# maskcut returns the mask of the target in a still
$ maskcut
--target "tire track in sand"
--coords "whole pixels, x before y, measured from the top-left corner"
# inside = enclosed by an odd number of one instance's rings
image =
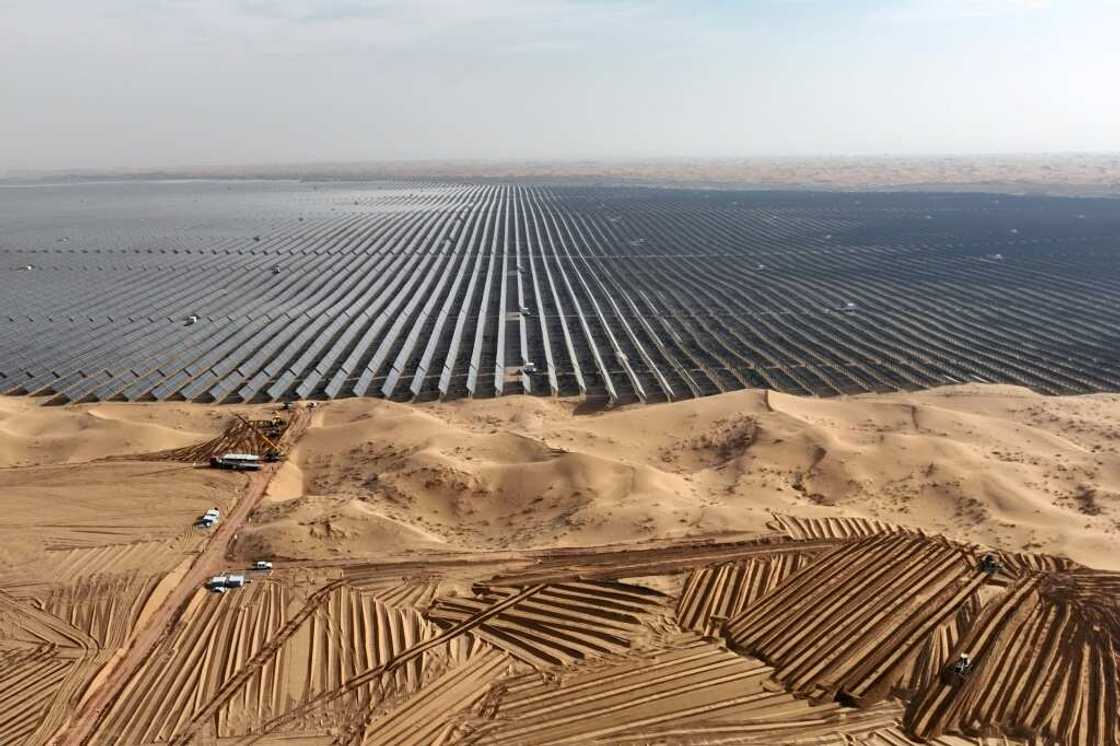
[[[248,516],[259,503],[278,467],[274,464],[266,464],[261,470],[250,476],[240,499],[223,522],[219,524],[208,542],[179,583],[160,606],[132,636],[125,654],[110,663],[110,669],[51,740],[51,745],[78,746],[86,743],[99,724],[157,646],[169,633],[172,624],[185,610],[188,603],[207,579],[224,568],[226,551]],[[304,407],[296,411],[280,445],[287,448],[301,436],[310,423],[310,412]]]

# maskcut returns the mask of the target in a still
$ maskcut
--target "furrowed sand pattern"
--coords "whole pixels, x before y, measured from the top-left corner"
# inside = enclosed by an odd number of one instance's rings
[[[93,424],[139,455],[150,452],[126,422],[132,416],[147,433],[176,429],[156,403],[123,413],[112,403],[51,410],[8,400],[1,443],[13,438],[37,463],[0,472],[12,495],[0,551],[12,559],[0,575],[0,742],[81,744],[416,744],[548,743],[899,746],[924,742],[941,746],[1116,746],[1120,576],[1110,562],[1111,476],[1116,467],[1106,397],[1047,401],[1021,390],[966,388],[906,397],[823,401],[747,392],[656,408],[639,407],[583,418],[556,415],[563,403],[405,405],[363,399],[300,410],[284,460],[248,478],[170,461],[106,460],[103,447],[75,464],[54,422]],[[1028,499],[986,472],[973,494],[988,496],[989,518],[964,517],[944,533],[902,511],[877,513],[888,502],[858,502],[855,491],[893,490],[916,469],[932,482],[956,482],[963,425],[998,456],[983,466],[1028,462],[1032,481],[1056,475],[1092,486],[1071,500],[1039,487]],[[198,449],[236,426],[227,412],[185,408]],[[1002,530],[1002,515],[1054,525],[1062,541]],[[393,506],[392,525],[416,527],[417,542],[361,532]],[[201,588],[211,574],[244,572],[250,583],[219,595]],[[773,479],[788,450],[796,452],[783,490],[757,494],[754,479]],[[509,540],[511,524],[535,521],[555,504],[529,547]],[[474,517],[461,534],[444,534],[433,517],[443,510]],[[223,522],[210,531],[187,527],[209,505],[223,506]],[[263,526],[283,540],[289,555],[261,554]],[[954,492],[915,493],[904,504],[918,515],[924,500],[951,500]],[[238,411],[252,422],[270,422],[278,408],[245,406]],[[712,530],[684,509],[690,499],[729,531]],[[277,529],[275,505],[302,504],[296,518]],[[855,442],[882,445],[861,463]],[[262,556],[275,564],[266,572],[247,569]],[[461,481],[449,489],[442,468],[455,469]],[[866,465],[872,459],[891,473],[884,481]],[[959,675],[951,669],[964,653],[972,665]],[[652,474],[670,490],[640,486]],[[175,452],[185,438],[160,441]],[[988,418],[968,414],[980,401]]]
[[[206,463],[211,457],[220,456],[229,452],[263,455],[276,448],[283,441],[291,423],[290,418],[277,415],[267,420],[253,421],[240,416],[235,416],[220,435],[207,442],[185,447],[149,453],[113,457],[106,460],[151,461],[178,461],[192,463]]]
[[[677,600],[678,609],[695,607],[701,580],[763,572],[754,592],[739,596],[743,607],[721,630],[728,645],[674,630],[661,594],[632,582],[566,583],[517,589],[480,584],[475,598],[438,598],[426,615],[453,633],[477,635],[513,657],[479,651],[447,658],[428,675],[401,682],[411,665],[428,654],[421,636],[395,635],[390,609],[354,590],[333,589],[335,600],[317,612],[335,619],[336,638],[372,608],[381,639],[405,639],[389,657],[371,657],[332,680],[335,687],[248,733],[331,732],[335,743],[545,743],[905,744],[920,736],[936,744],[1010,744],[1024,732],[1079,746],[1116,744],[1116,666],[1112,636],[1119,627],[1113,596],[1117,575],[1081,569],[1035,573],[1007,584],[977,565],[978,548],[918,534],[892,531],[843,541],[816,557],[778,552],[770,558],[695,567]],[[368,714],[336,728],[318,712],[343,712],[351,695]],[[967,649],[979,664],[960,681],[945,678],[946,665]],[[333,664],[318,664],[320,671],[340,670]],[[351,642],[359,652],[369,639]]]
[[[809,555],[788,554],[772,559],[754,559],[699,569],[690,573],[681,592],[677,608],[677,622],[682,628],[705,633],[713,632],[730,618],[739,614],[747,605],[756,601],[788,576],[809,562]]]
[[[104,659],[97,641],[85,631],[68,623],[28,602],[15,599],[0,590],[0,687],[6,725],[0,734],[12,733],[12,743],[43,743],[63,722],[69,707]]]
[[[766,685],[772,669],[759,661],[738,656],[713,643],[689,636],[670,639],[664,648],[625,658],[581,664],[565,675],[563,682],[542,682],[535,674],[508,679],[497,685],[501,696],[493,720],[480,728],[476,742],[490,744],[639,743],[660,738],[676,743],[722,735],[750,738],[752,743],[768,743],[786,731],[816,730],[845,731],[845,723],[854,731],[892,722],[873,710],[844,712],[837,704],[815,706]]]
[[[121,647],[136,624],[144,607],[161,579],[158,575],[97,575],[74,585],[53,587],[45,602],[45,610],[88,634],[103,648],[110,649]]]
[[[929,736],[970,729],[977,724],[998,723],[1009,730],[1036,733],[1061,743],[1079,746],[1116,742],[1120,735],[1120,703],[1117,698],[1116,621],[1115,609],[1094,608],[1096,597],[1079,598],[1076,573],[1023,578],[985,608],[975,623],[968,628],[956,649],[974,651],[981,663],[975,678],[957,689],[943,683],[928,689],[907,714],[907,725],[916,735]],[[1100,599],[1111,606],[1111,599],[1103,595]]]
[[[902,666],[918,651],[935,629],[946,622],[982,585],[987,576],[976,570],[962,550],[943,541],[887,533],[849,543],[811,563],[726,624],[725,633],[731,645],[775,663],[775,678],[791,690],[818,699],[840,697],[864,705],[883,699],[897,683]]]
[[[103,720],[94,740],[99,743],[127,745],[171,738],[196,710],[204,705],[210,693],[252,656],[264,641],[283,625],[286,606],[284,590],[272,583],[261,587],[250,587],[247,594],[218,596],[200,590],[186,610],[177,630],[128,684],[121,697]],[[242,695],[231,702],[232,709],[219,710],[217,726],[219,733],[228,732],[230,721],[237,722],[245,717],[279,710],[290,696],[274,662],[259,670]]]
[[[642,641],[650,633],[642,627],[650,624],[666,611],[661,595],[641,586],[600,581],[593,583],[572,583],[551,585],[510,609],[491,618],[473,632],[480,637],[532,666],[541,668],[569,663],[592,656],[621,652]],[[445,627],[462,623],[496,603],[517,593],[515,588],[486,587],[474,598],[438,599],[427,613],[429,618]]]
[[[60,654],[54,647],[46,645],[31,649],[5,649],[0,642],[0,734],[3,734],[4,743],[17,744],[37,742],[31,738],[43,725],[48,712],[68,677],[81,665],[82,660]]]

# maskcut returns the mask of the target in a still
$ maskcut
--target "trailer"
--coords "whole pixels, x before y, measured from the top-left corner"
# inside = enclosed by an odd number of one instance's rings
[[[258,471],[261,467],[260,457],[248,454],[227,454],[220,456],[212,456],[209,461],[211,468],[215,468],[238,471]]]
[[[228,461],[249,462],[259,462],[261,458],[257,454],[245,453],[229,452],[222,455],[221,458]]]
[[[212,591],[221,593],[229,590],[243,588],[247,582],[244,575],[226,574],[211,577],[206,583],[206,588]]]

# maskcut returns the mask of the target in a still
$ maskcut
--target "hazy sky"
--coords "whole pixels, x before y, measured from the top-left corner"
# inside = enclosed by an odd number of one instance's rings
[[[438,158],[546,158],[1120,151],[1120,0],[695,0],[691,2],[608,0],[0,0],[0,171],[17,169]]]

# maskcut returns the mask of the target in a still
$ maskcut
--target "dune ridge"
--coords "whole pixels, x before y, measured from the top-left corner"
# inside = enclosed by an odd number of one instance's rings
[[[636,406],[580,415],[577,401],[523,397],[414,405],[371,399],[338,400],[318,407],[309,431],[285,463],[242,541],[247,550],[309,559],[442,550],[550,548],[762,529],[773,513],[872,518],[1010,550],[1057,554],[1101,568],[1120,567],[1112,551],[1120,528],[1120,394],[1048,398],[1019,387],[974,384],[911,393],[820,399],[750,390],[659,406]],[[185,445],[212,437],[233,414],[230,408],[171,403],[38,406],[30,399],[0,399],[0,467],[49,467]],[[273,406],[238,407],[238,411],[265,417]],[[135,482],[150,491],[151,478]]]
[[[256,546],[316,557],[426,549],[436,541],[446,549],[492,549],[576,546],[761,528],[774,512],[798,515],[867,517],[1007,549],[1059,554],[1098,567],[1118,566],[1111,553],[1120,524],[1120,396],[1045,397],[1017,387],[969,385],[915,393],[828,399],[804,398],[757,390],[653,407],[632,407],[590,415],[577,415],[573,401],[524,398],[413,405],[374,400],[348,400],[326,404],[270,491],[273,503],[300,498],[299,514],[306,535],[295,539],[265,514],[254,527]],[[325,521],[339,530],[311,532],[306,526]]]

